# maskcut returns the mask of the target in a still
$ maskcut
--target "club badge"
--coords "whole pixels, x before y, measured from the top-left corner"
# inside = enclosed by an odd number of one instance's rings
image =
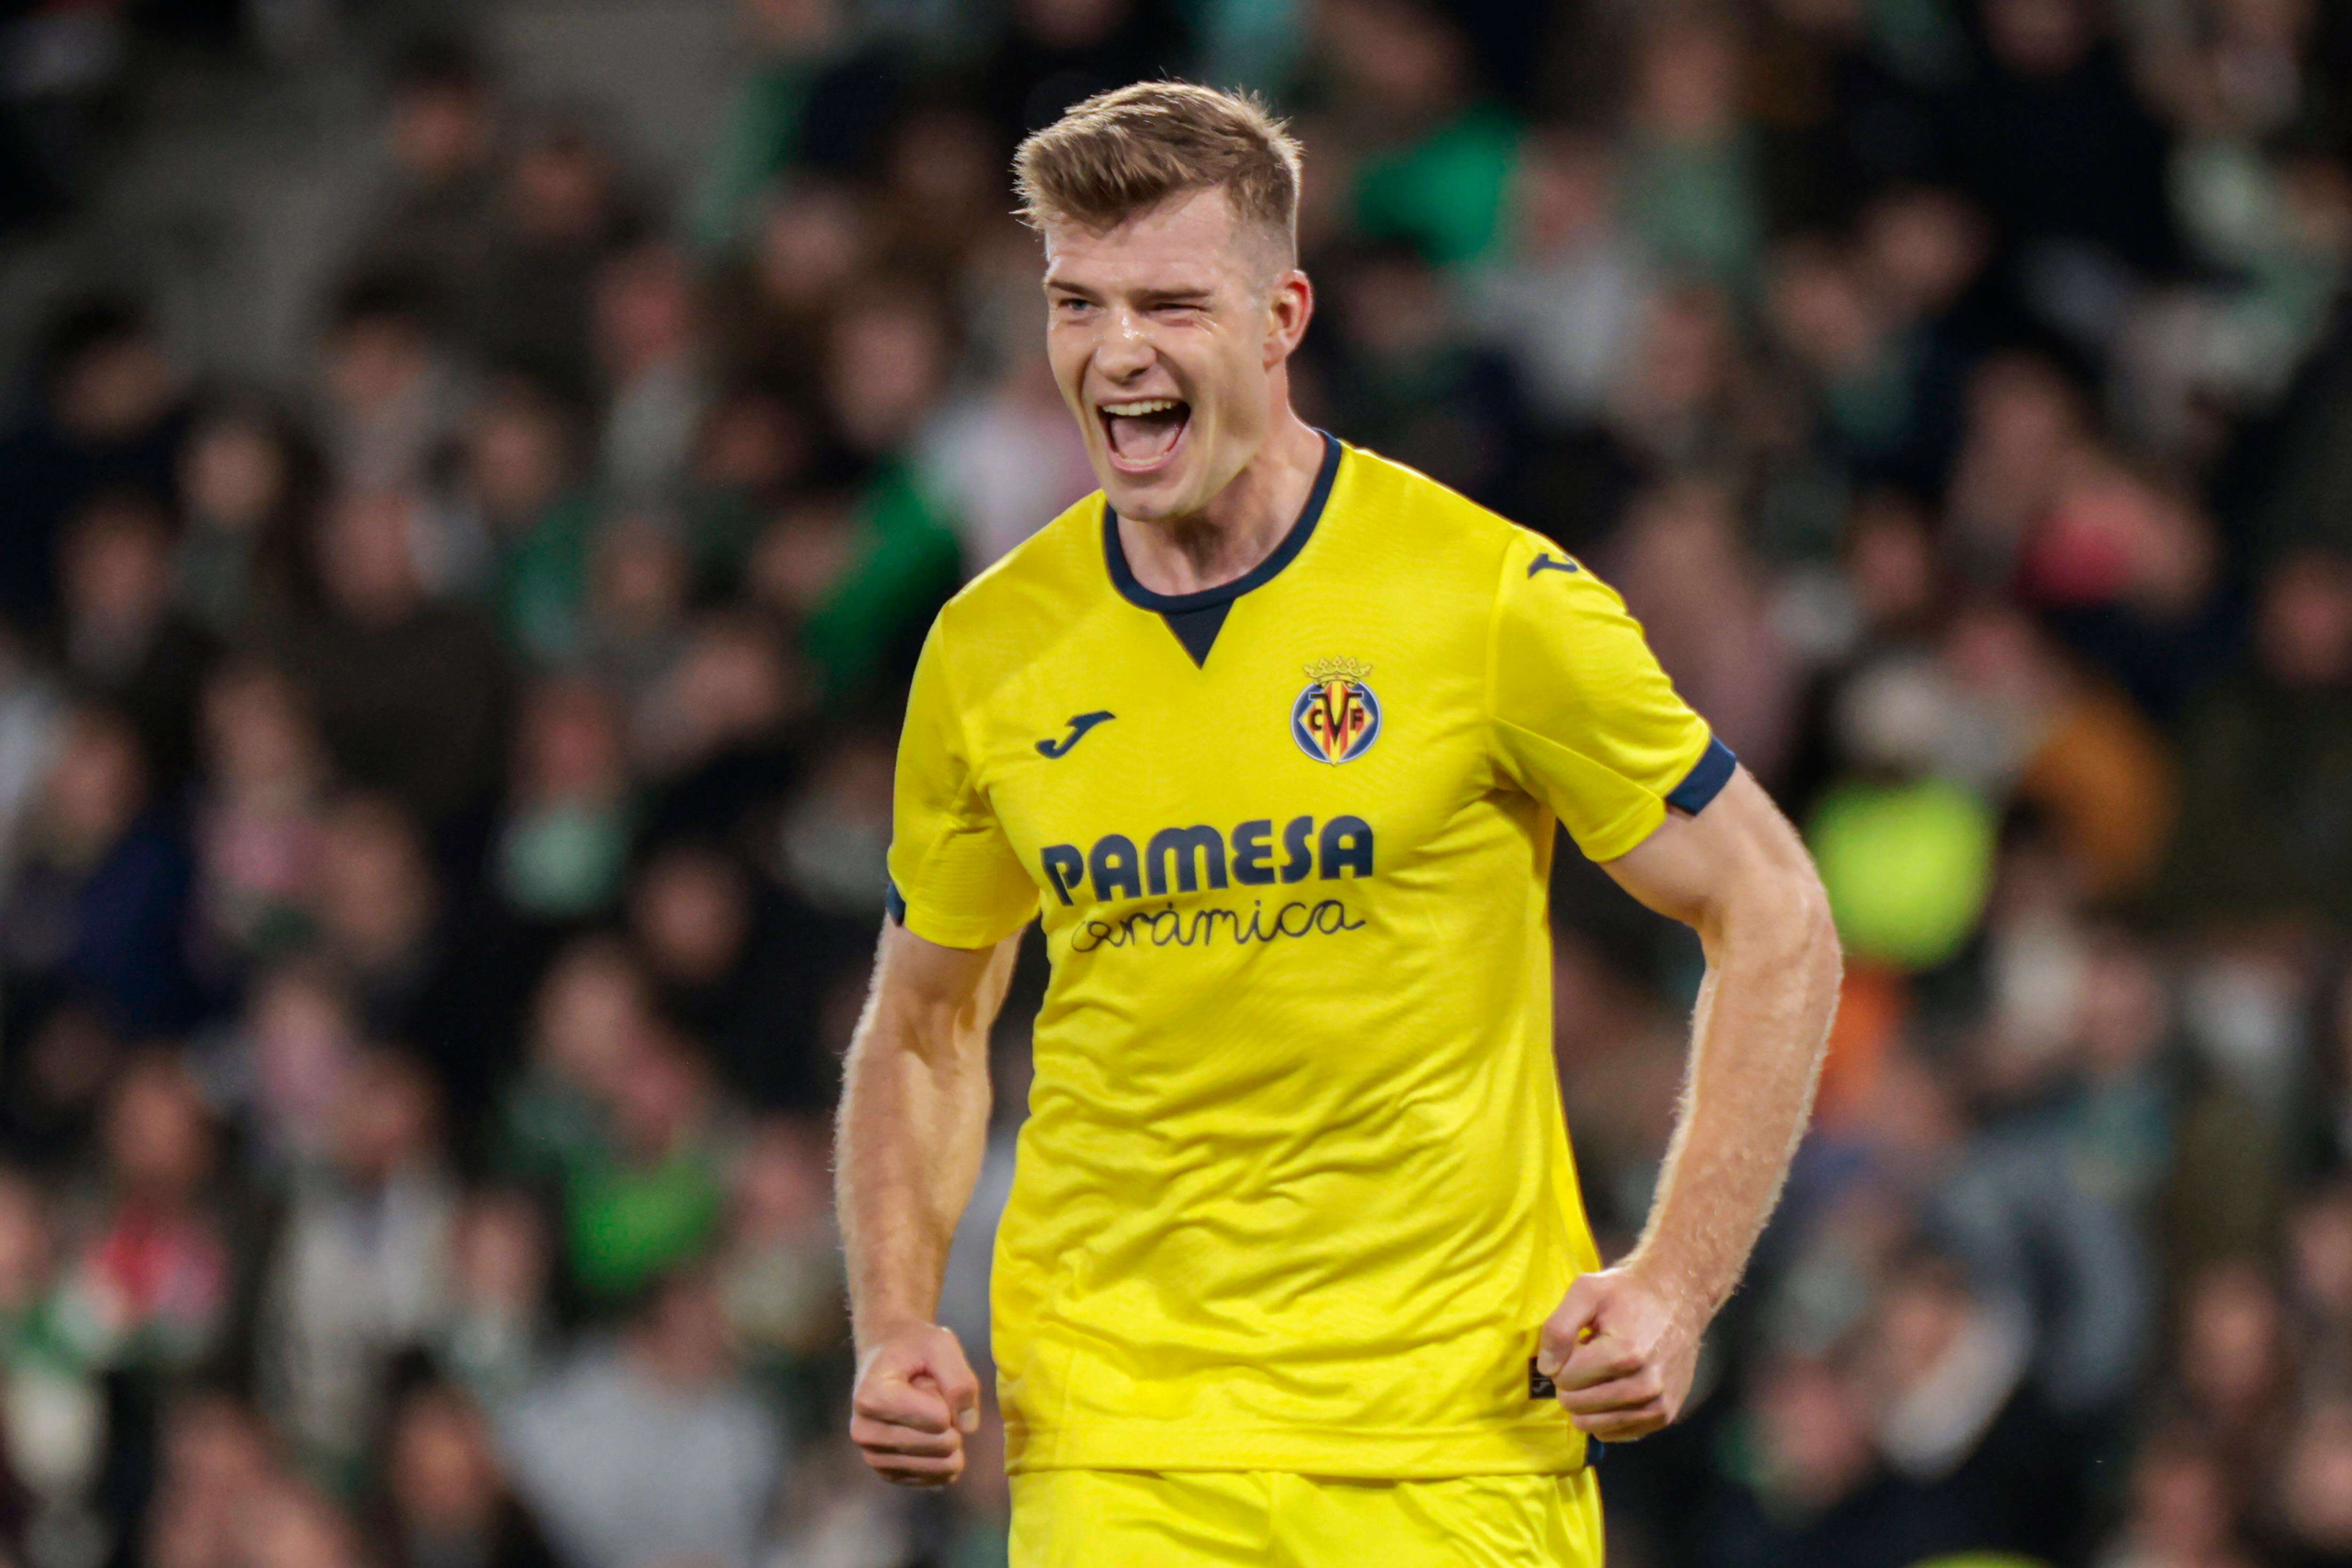
[[[1381,721],[1381,706],[1367,681],[1371,666],[1355,659],[1335,658],[1316,661],[1306,668],[1310,682],[1297,696],[1291,710],[1292,736],[1309,758],[1334,765],[1351,761],[1368,750],[1378,738]]]

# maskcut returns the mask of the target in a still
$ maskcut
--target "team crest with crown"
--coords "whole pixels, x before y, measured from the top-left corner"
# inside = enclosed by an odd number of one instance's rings
[[[1380,704],[1367,683],[1371,665],[1349,657],[1318,660],[1305,667],[1310,681],[1293,704],[1290,728],[1299,747],[1310,758],[1334,765],[1351,761],[1368,750],[1379,737],[1381,717]]]

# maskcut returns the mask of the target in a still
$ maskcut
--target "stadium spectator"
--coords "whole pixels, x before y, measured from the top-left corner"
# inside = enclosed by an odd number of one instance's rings
[[[2292,1435],[2276,1489],[2274,1529],[2282,1559],[2298,1566],[2339,1563],[2352,1557],[2352,1406],[2339,1396],[2313,1404]]]
[[[835,1305],[845,1287],[828,1197],[829,1142],[818,1130],[796,1117],[765,1118],[750,1133],[735,1173],[719,1275],[730,1322],[749,1356],[801,1385],[793,1415],[811,1430],[822,1418],[808,1385],[824,1354],[838,1349],[840,1326]]]
[[[949,401],[919,440],[916,460],[919,486],[939,497],[958,529],[963,559],[975,570],[992,562],[1087,492],[1093,483],[1083,451],[1043,357],[1023,353],[1001,381],[985,391],[965,391]],[[805,616],[816,595],[777,595],[777,608]]]
[[[35,358],[35,398],[0,434],[0,461],[12,477],[0,513],[0,614],[26,634],[46,630],[57,602],[57,551],[67,519],[100,489],[123,486],[159,502],[173,495],[173,469],[186,424],[178,375],[151,322],[138,307],[100,297],[74,305],[58,315]]]
[[[165,1568],[223,1568],[244,1560],[249,1548],[255,1516],[266,1498],[287,1484],[283,1460],[266,1429],[249,1407],[217,1391],[195,1391],[182,1397],[164,1414],[159,1474],[141,1546],[148,1559]]]
[[[64,723],[10,884],[0,903],[0,971],[30,997],[29,1013],[61,1000],[92,1006],[115,1029],[131,1039],[161,1035],[184,1024],[191,998],[181,943],[189,901],[193,869],[154,789],[138,736],[130,720],[115,710],[85,705]]]
[[[210,633],[191,622],[176,608],[169,524],[158,503],[134,492],[100,492],[73,517],[61,541],[59,564],[61,665],[79,687],[119,707],[136,727],[156,791],[164,799],[176,795],[194,761],[196,697],[217,648]]]
[[[323,520],[319,541],[325,601],[320,612],[290,626],[274,641],[283,666],[299,682],[343,778],[392,793],[429,825],[443,826],[462,811],[483,807],[499,775],[508,744],[508,657],[490,626],[472,608],[435,597],[420,559],[432,549],[423,500],[413,491],[351,491],[337,499]]]
[[[313,958],[294,956],[271,966],[251,979],[245,1014],[196,1058],[212,1100],[237,1121],[247,1142],[247,1161],[257,1178],[280,1188],[325,1164],[333,1129],[331,1117],[363,1048],[364,1035],[356,1004],[329,965]]]
[[[550,1247],[541,1210],[527,1192],[495,1188],[468,1198],[453,1228],[448,1308],[436,1330],[430,1351],[435,1365],[482,1406],[495,1409],[523,1392],[547,1367],[553,1331],[549,1311]]]
[[[1550,425],[1575,425],[1595,419],[1630,350],[1645,287],[1645,263],[1620,222],[1616,168],[1608,147],[1592,139],[1555,131],[1531,132],[1518,160],[1510,196],[1507,246],[1466,280],[1470,316],[1480,336],[1510,360],[1535,414]]]
[[[598,274],[608,258],[643,229],[622,192],[622,177],[612,152],[584,126],[554,120],[533,130],[516,153],[490,232],[472,337],[488,364],[540,379],[568,398],[585,399],[595,386],[592,339]]]
[[[383,1531],[395,1568],[433,1568],[457,1561],[487,1568],[557,1568],[536,1521],[512,1494],[480,1412],[461,1391],[426,1383],[406,1394],[392,1426],[384,1488]]]
[[[749,1391],[737,1370],[721,1299],[707,1270],[689,1268],[656,1281],[618,1343],[588,1349],[516,1404],[503,1420],[504,1440],[524,1496],[540,1514],[564,1561],[583,1568],[626,1568],[698,1558],[738,1568],[751,1563],[785,1470],[785,1449],[772,1416]]]
[[[423,282],[390,275],[364,277],[348,286],[335,302],[322,347],[320,394],[324,441],[335,483],[365,493],[391,491],[424,483],[435,456],[460,426],[467,388],[435,322],[431,296]],[[337,553],[331,548],[320,552],[322,566],[331,569]]]
[[[196,921],[188,939],[198,967],[214,983],[234,977],[246,964],[295,946],[310,928],[316,852],[320,845],[329,775],[324,745],[289,682],[275,666],[247,658],[217,666],[205,685],[198,714],[203,734],[201,775],[191,800],[191,829],[196,861]]]
[[[100,1518],[138,1519],[149,1500],[158,1419],[174,1390],[228,1359],[240,1259],[236,1249],[253,1245],[256,1217],[229,1207],[234,1174],[223,1168],[218,1131],[184,1067],[169,1054],[153,1051],[125,1061],[108,1087],[98,1124],[99,1162],[68,1195],[58,1213],[61,1266],[47,1317],[64,1368],[89,1377],[101,1393],[103,1453],[87,1494]]]
[[[565,1260],[570,1281],[591,1300],[608,1304],[628,1298],[710,1249],[720,1231],[733,1137],[731,1108],[723,1103],[707,1066],[685,1042],[654,1029],[634,1041],[609,1095],[602,1134],[564,1173],[562,1204]]]
[[[305,553],[321,479],[320,459],[302,425],[268,403],[238,401],[208,406],[200,411],[183,454],[178,481],[184,513],[174,572],[180,604],[196,622],[218,638],[248,633],[256,624],[292,615],[308,586]]]
[[[619,497],[640,504],[671,499],[683,483],[709,392],[694,315],[697,307],[683,256],[663,245],[649,244],[614,256],[599,269],[594,285],[593,337],[604,410],[599,445],[604,455],[602,483]]]
[[[813,930],[807,917],[735,855],[709,841],[680,839],[650,851],[626,896],[630,927],[667,1017],[711,1047],[729,1083],[756,1104],[819,1108],[831,1101],[832,1075],[816,1059],[812,1021],[794,1018],[788,1000],[822,983],[838,958],[824,925]]]
[[[394,67],[386,123],[391,177],[354,235],[353,257],[387,274],[421,279],[435,291],[441,318],[452,325],[468,325],[479,301],[499,208],[496,156],[499,130],[495,89],[487,68],[467,44],[452,37],[419,40]]]
[[[547,680],[527,696],[522,706],[506,819],[499,835],[497,885],[509,908],[523,916],[559,921],[597,914],[617,900],[631,828],[630,784],[618,718],[602,689],[592,682],[559,679]]]
[[[752,47],[753,62],[736,87],[692,210],[694,237],[710,250],[721,249],[738,239],[747,214],[777,179],[795,170],[845,171],[856,165],[887,118],[903,67],[895,49],[859,37],[850,8],[837,0],[743,0],[740,21]]]
[[[497,1164],[542,1198],[556,1194],[572,1173],[599,1155],[622,1080],[655,1020],[640,963],[625,946],[606,939],[586,936],[560,950],[539,986],[530,1018],[525,1068],[508,1084],[499,1121]]]
[[[340,1479],[356,1477],[367,1456],[356,1439],[383,1426],[389,1364],[399,1352],[421,1345],[444,1312],[456,1199],[441,1156],[436,1092],[420,1063],[380,1048],[362,1054],[343,1070],[323,1119],[331,1132],[320,1163],[294,1172],[289,1206],[265,1270],[258,1344],[266,1411],[313,1471]]]
[[[577,414],[528,379],[511,376],[492,386],[467,433],[455,505],[469,512],[468,528],[483,540],[489,558],[488,600],[507,641],[521,656],[548,663],[575,656],[583,647],[583,606],[596,512],[581,474]]]

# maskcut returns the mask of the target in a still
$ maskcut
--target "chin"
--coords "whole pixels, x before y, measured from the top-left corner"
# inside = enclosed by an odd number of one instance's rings
[[[1180,472],[1164,472],[1143,476],[1129,475],[1107,464],[1097,465],[1097,476],[1112,508],[1120,516],[1139,522],[1158,523],[1187,516],[1201,509],[1202,499],[1194,495],[1190,476]]]

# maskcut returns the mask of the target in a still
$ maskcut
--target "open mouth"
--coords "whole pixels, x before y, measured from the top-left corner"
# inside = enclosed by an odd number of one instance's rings
[[[1176,399],[1154,398],[1100,403],[1097,411],[1103,426],[1112,465],[1128,474],[1146,474],[1159,469],[1170,460],[1188,426],[1190,403]]]

